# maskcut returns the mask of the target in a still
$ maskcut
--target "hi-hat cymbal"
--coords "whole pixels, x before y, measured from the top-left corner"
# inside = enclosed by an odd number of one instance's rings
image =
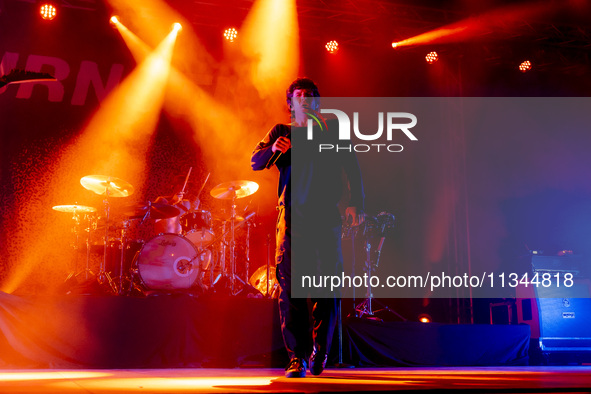
[[[150,203],[146,205],[135,205],[126,207],[125,211],[125,215],[134,218],[144,217],[149,212],[148,218],[153,219],[166,219],[178,216],[181,212],[178,208],[170,205],[159,203]]]
[[[259,186],[256,182],[245,180],[240,180],[238,181],[233,181],[222,183],[213,188],[210,193],[214,198],[221,199],[243,198],[255,193],[258,190]]]
[[[133,194],[134,188],[131,184],[121,179],[113,177],[101,175],[89,175],[81,178],[80,182],[84,188],[100,195],[104,195],[108,192],[108,197],[127,197]]]
[[[95,212],[98,210],[96,208],[87,206],[75,205],[59,205],[57,206],[53,206],[52,209],[61,212],[75,213],[77,212],[90,213]]]

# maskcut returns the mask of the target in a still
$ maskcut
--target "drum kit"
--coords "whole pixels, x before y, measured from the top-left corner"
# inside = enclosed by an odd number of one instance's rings
[[[198,209],[199,205],[182,199],[190,173],[190,169],[176,203],[150,202],[143,204],[126,206],[117,216],[112,214],[111,199],[116,198],[125,198],[134,194],[134,187],[122,179],[101,175],[89,175],[81,178],[80,183],[85,189],[104,197],[102,211],[94,207],[79,205],[60,205],[52,207],[56,211],[71,214],[74,225],[72,231],[77,238],[73,248],[81,250],[86,246],[86,263],[83,272],[72,271],[67,278],[83,276],[87,280],[95,281],[113,295],[130,295],[138,291],[143,294],[174,291],[191,292],[215,291],[217,286],[225,286],[223,290],[234,296],[249,287],[250,243],[250,233],[254,212],[243,217],[237,214],[237,200],[250,196],[258,190],[258,183],[242,180],[222,183],[213,188],[209,194],[216,199],[225,200],[231,204],[229,218],[212,219],[210,211]],[[146,241],[129,238],[130,228],[151,224],[155,228],[167,229]],[[102,256],[96,273],[91,268],[91,245],[101,245]],[[237,259],[238,235],[241,235],[240,242],[241,259]],[[102,234],[99,242],[93,243],[97,233]],[[118,251],[113,259],[113,249]],[[238,262],[245,264],[238,269]]]

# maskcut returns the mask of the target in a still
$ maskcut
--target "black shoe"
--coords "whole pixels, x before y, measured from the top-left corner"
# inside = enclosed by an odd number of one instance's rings
[[[293,357],[288,365],[285,369],[285,377],[290,378],[302,378],[306,376],[306,372],[307,366],[306,362],[303,358]]]
[[[310,358],[310,373],[313,375],[320,375],[323,371],[326,366],[327,360],[327,354],[318,352],[315,347],[312,354]]]

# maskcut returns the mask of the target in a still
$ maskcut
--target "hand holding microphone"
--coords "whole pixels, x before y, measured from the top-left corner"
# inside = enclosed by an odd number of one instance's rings
[[[269,161],[266,166],[267,169],[273,166],[281,155],[286,152],[291,148],[291,140],[285,136],[281,136],[273,143],[271,150],[274,152],[273,155]]]
[[[281,136],[275,142],[272,146],[272,151],[276,153],[276,152],[281,151],[279,152],[284,153],[291,148],[291,141],[289,138]]]

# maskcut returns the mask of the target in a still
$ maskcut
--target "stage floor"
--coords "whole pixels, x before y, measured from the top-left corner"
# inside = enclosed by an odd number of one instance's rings
[[[128,393],[132,392],[153,393],[209,393],[310,392],[419,391],[448,392],[527,393],[588,392],[591,387],[591,366],[566,366],[561,367],[447,368],[384,368],[328,369],[319,377],[308,376],[302,379],[290,379],[284,378],[282,369],[249,369],[245,368],[227,369],[148,369],[120,370],[90,369],[80,370],[51,369],[37,370],[0,370],[0,392],[5,393]]]

